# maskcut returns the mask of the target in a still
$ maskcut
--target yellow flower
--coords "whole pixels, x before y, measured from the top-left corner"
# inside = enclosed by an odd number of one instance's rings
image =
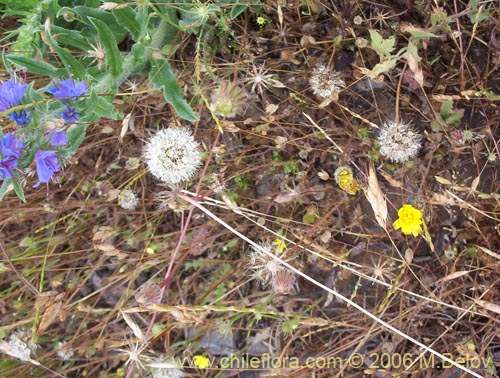
[[[200,369],[205,369],[209,367],[210,367],[210,360],[206,357],[202,355],[195,355],[193,358],[193,362],[196,367]]]
[[[277,250],[281,255],[287,248],[287,246],[283,239],[278,238],[274,241],[273,246],[274,244],[277,248]]]
[[[334,176],[336,181],[340,188],[347,192],[347,193],[351,195],[356,195],[357,191],[361,189],[361,187],[357,180],[353,176],[352,169],[346,166],[341,166],[335,171]]]
[[[399,209],[398,214],[399,217],[393,224],[394,229],[397,230],[401,228],[402,234],[409,235],[411,234],[415,237],[422,233],[423,215],[423,211],[416,208],[409,204],[405,204],[404,206]]]
[[[268,21],[268,19],[266,17],[260,16],[256,19],[258,25],[260,26],[264,26]]]

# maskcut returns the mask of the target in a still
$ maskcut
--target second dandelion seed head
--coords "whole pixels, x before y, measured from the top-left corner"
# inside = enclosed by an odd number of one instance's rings
[[[379,134],[378,139],[380,146],[380,153],[392,161],[399,163],[404,163],[413,158],[417,155],[421,148],[421,135],[414,131],[408,123],[389,121],[383,125]]]
[[[314,68],[310,77],[309,82],[311,89],[315,95],[319,98],[324,99],[331,98],[337,96],[340,89],[345,88],[345,82],[341,78],[339,73],[331,70],[327,67],[322,64]]]
[[[168,184],[175,184],[189,179],[194,175],[201,165],[202,156],[199,143],[195,141],[190,131],[183,128],[172,127],[170,128],[161,130],[149,140],[144,149],[144,158],[152,175],[161,181]]]

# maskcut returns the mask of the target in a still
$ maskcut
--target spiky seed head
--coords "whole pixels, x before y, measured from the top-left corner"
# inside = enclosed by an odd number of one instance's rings
[[[378,141],[380,145],[380,153],[392,161],[399,163],[403,163],[415,157],[421,148],[421,135],[414,131],[410,125],[406,123],[389,121],[382,126],[378,137]]]
[[[332,71],[324,65],[322,64],[314,68],[311,76],[309,82],[311,89],[316,96],[322,99],[325,99],[333,97],[338,94],[339,90],[345,87],[345,82],[340,78],[340,74],[336,71]]]
[[[218,115],[225,118],[232,118],[241,112],[246,104],[246,96],[242,88],[234,82],[228,81],[224,81],[213,91],[210,105],[213,112]]]
[[[280,295],[287,295],[291,292],[293,288],[296,283],[296,279],[295,275],[292,271],[286,270],[280,270],[273,276],[272,281],[272,286],[275,294]]]
[[[163,182],[170,184],[176,184],[182,181],[188,180],[194,175],[201,165],[202,157],[200,146],[194,139],[191,133],[188,129],[173,127],[161,130],[149,140],[144,149],[144,157],[147,165],[152,175]]]

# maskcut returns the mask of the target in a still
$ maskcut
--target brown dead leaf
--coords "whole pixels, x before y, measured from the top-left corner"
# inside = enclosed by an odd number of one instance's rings
[[[498,305],[494,303],[478,299],[474,299],[474,301],[475,303],[489,311],[494,312],[498,314],[500,314],[500,305]]]
[[[58,316],[60,317],[62,306],[63,308],[63,301],[65,297],[65,293],[60,293],[53,291],[40,294],[36,299],[35,308],[40,309],[42,314],[40,323],[37,330],[37,335],[38,337],[43,334],[46,329],[55,321]]]

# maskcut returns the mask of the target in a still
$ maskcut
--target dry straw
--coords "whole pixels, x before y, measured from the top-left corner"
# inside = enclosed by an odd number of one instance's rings
[[[376,173],[374,169],[373,164],[371,164],[369,169],[368,186],[365,191],[365,195],[371,206],[374,212],[375,218],[377,222],[380,226],[386,230],[386,222],[388,215],[387,203],[385,197],[380,188]]]

